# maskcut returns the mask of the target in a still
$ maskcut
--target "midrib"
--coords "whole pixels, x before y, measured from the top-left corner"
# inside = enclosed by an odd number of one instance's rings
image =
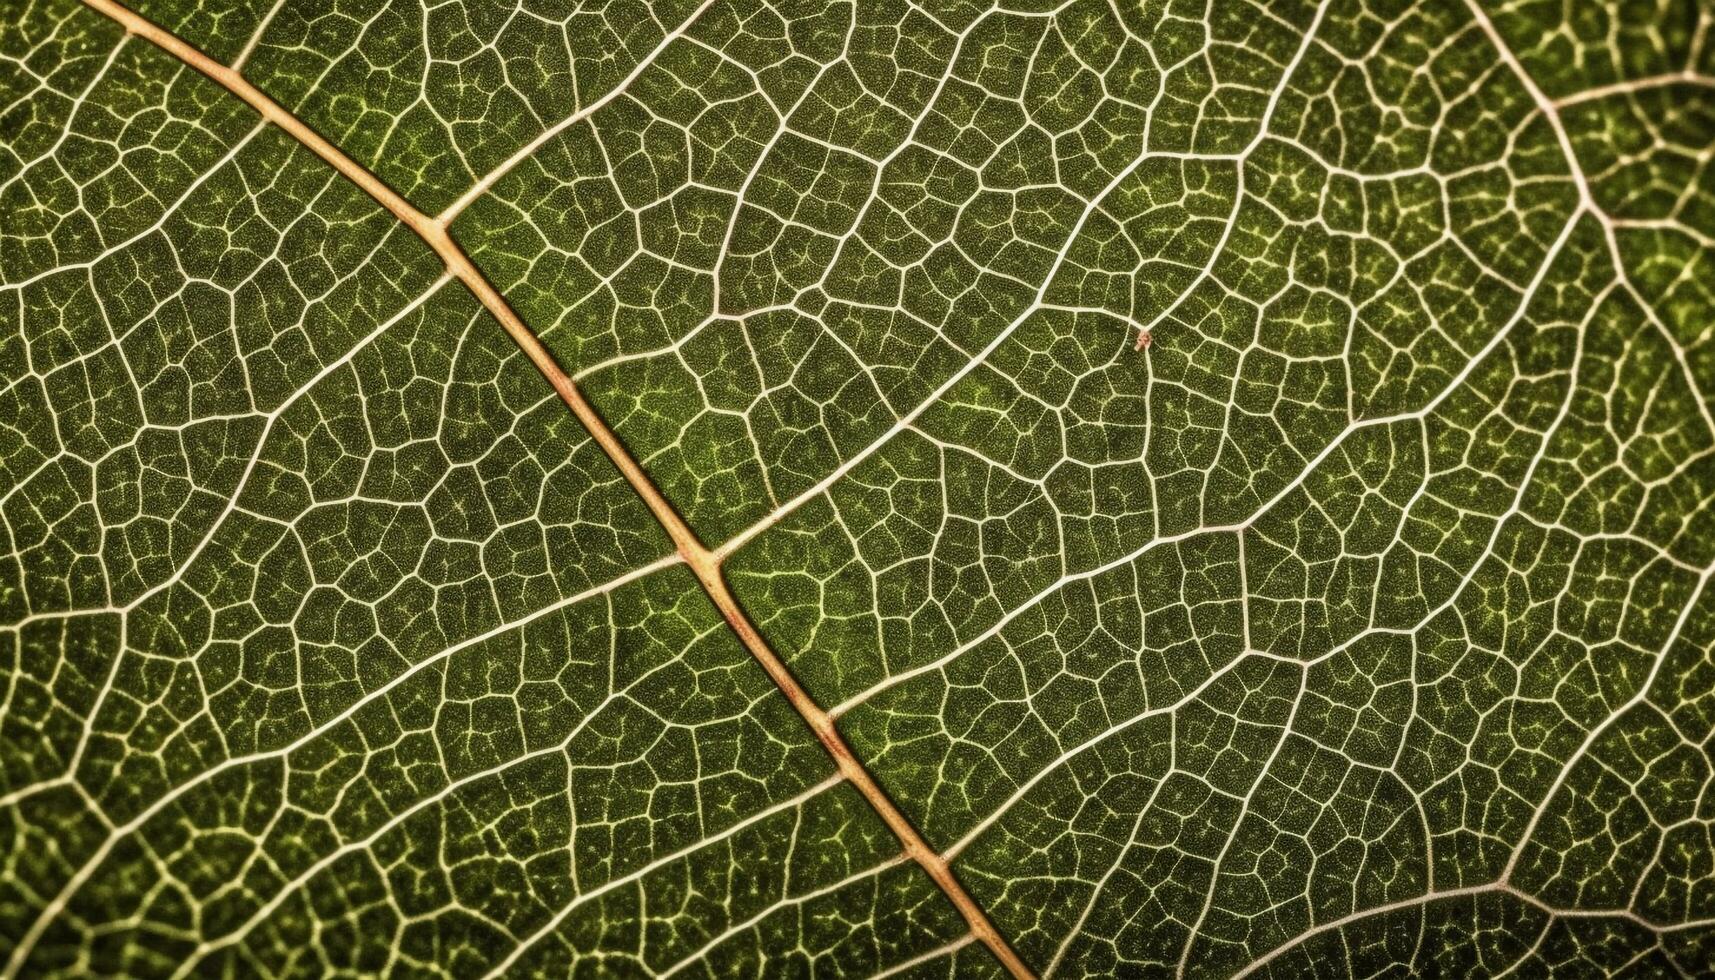
[[[949,862],[933,849],[881,788],[843,738],[829,713],[812,699],[756,629],[725,582],[720,567],[729,550],[707,548],[659,490],[618,437],[530,329],[448,233],[445,223],[418,210],[379,178],[235,71],[162,27],[113,0],[83,0],[89,6],[228,90],[364,191],[411,230],[444,262],[448,272],[466,287],[520,347],[653,514],[733,632],[821,742],[841,773],[861,794],[899,840],[907,857],[919,864],[963,916],[971,932],[1015,978],[1028,978],[1034,975],[953,874]]]

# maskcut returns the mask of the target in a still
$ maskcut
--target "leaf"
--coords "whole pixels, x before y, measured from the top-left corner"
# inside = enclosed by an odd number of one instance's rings
[[[1262,975],[1704,973],[1715,960],[1715,404],[1715,49],[1707,4],[1496,4],[1475,0],[974,5],[936,2],[293,3],[258,0],[30,0],[0,30],[0,949],[6,975]]]

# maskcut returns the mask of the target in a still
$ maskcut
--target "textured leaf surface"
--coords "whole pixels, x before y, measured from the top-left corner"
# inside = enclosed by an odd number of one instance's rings
[[[724,569],[737,600],[892,799],[1032,970],[1052,975],[1707,974],[1715,964],[1715,14],[1707,3],[1080,1],[995,7],[947,2],[147,0],[134,8],[248,79],[449,230],[578,384]],[[73,0],[28,0],[0,21],[0,949],[8,975],[989,975],[1002,969],[731,631],[640,498],[501,328],[409,227],[217,83]]]

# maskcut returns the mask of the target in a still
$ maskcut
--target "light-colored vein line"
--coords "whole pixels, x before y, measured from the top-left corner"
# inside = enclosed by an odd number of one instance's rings
[[[895,976],[909,972],[936,959],[957,954],[961,950],[976,940],[974,935],[968,933],[938,948],[929,950],[917,956],[894,965],[874,975],[871,980],[882,980],[887,977]]]
[[[1675,622],[1669,634],[1656,654],[1645,677],[1633,695],[1605,716],[1601,722],[1593,726],[1585,738],[1561,766],[1554,780],[1542,797],[1511,853],[1499,879],[1502,883],[1510,883],[1527,846],[1534,837],[1543,817],[1580,760],[1586,757],[1601,737],[1616,723],[1638,706],[1648,701],[1651,691],[1693,611],[1702,599],[1711,577],[1715,575],[1715,565],[1702,572],[1691,595]]]
[[[128,30],[170,53],[228,90],[346,177],[418,235],[444,262],[449,273],[467,287],[514,340],[559,395],[667,531],[681,552],[702,550],[695,537],[608,426],[543,345],[440,224],[413,206],[385,183],[237,73],[161,27],[112,0],[85,0],[87,5],[121,23]]]
[[[801,907],[818,898],[837,892],[851,884],[880,875],[904,863],[906,859],[903,855],[899,855],[844,878],[799,895],[788,896],[762,909],[747,919],[733,924],[721,933],[709,939],[702,947],[655,975],[663,980],[675,976],[692,965],[703,961],[715,949],[725,942],[759,925],[778,911],[796,906]]]
[[[687,560],[731,627],[820,740],[842,772],[865,797],[904,846],[906,855],[918,863],[954,904],[972,931],[1015,978],[1033,977],[1033,973],[1000,934],[953,874],[950,861],[935,851],[879,786],[839,733],[831,716],[809,696],[779,657],[767,645],[738,604],[720,572],[720,557],[699,545],[698,561]]]
[[[1063,751],[1018,785],[1011,795],[944,852],[950,859],[954,858],[1001,820],[1016,804],[1068,762],[1092,748],[1124,733],[1150,719],[1175,714],[1185,706],[1193,703],[1241,665],[1255,658],[1285,660],[1290,659],[1258,651],[1247,651],[1217,670],[1213,671],[1193,688],[1172,702],[1142,711],[1132,717],[1105,729],[1093,738]],[[1301,666],[1300,661],[1291,661],[1294,666]]]
[[[518,621],[502,624],[455,644],[415,664],[316,727],[281,747],[226,759],[160,795],[151,804],[126,823],[113,828],[106,839],[43,910],[18,944],[0,975],[10,980],[17,975],[43,932],[122,839],[143,826],[191,790],[229,770],[254,763],[287,756],[355,716],[362,708],[380,699],[421,672],[463,650],[482,643],[588,599],[611,591],[681,561],[675,553],[617,578],[543,608]]]
[[[106,247],[89,258],[52,266],[35,273],[24,279],[11,282],[0,282],[0,290],[26,289],[43,280],[77,269],[92,269],[140,241],[163,230],[203,185],[224,170],[265,127],[264,123],[259,123],[240,139],[220,158],[189,183],[176,199],[164,206],[159,217],[149,225],[122,241]]]
[[[1708,431],[1715,436],[1715,420],[1680,343],[1632,283],[1619,248],[1614,219],[1600,208],[1559,110],[1564,104],[1550,100],[1521,62],[1485,10],[1474,0],[1466,0],[1467,9],[1493,48],[1530,97],[1553,131],[1585,209],[1602,225],[1614,274],[1668,343]],[[1527,828],[1514,848],[1501,875],[1501,882],[1508,882],[1543,815],[1567,779],[1575,763],[1587,753],[1601,735],[1624,714],[1645,700],[1668,654],[1665,647],[1658,654],[1638,691],[1587,734],[1586,738],[1562,766],[1547,794],[1533,811]],[[1675,624],[1666,644],[1675,642],[1683,625],[1715,571],[1715,566],[1704,570],[1693,593]],[[1591,98],[1631,91],[1655,83],[1652,79],[1594,90]],[[1688,71],[1670,81],[1706,84],[1711,80],[1686,77]]]
[[[121,632],[114,659],[90,709],[86,723],[62,776],[14,790],[0,797],[0,807],[14,805],[21,800],[42,791],[73,783],[94,730],[94,725],[112,694],[127,647],[125,643],[126,616],[156,596],[177,585],[235,513],[244,511],[239,502],[264,454],[275,427],[299,400],[315,389],[329,376],[345,368],[392,326],[418,310],[447,283],[449,277],[443,275],[392,316],[384,321],[342,355],[332,360],[271,411],[262,416],[263,426],[253,450],[220,513],[208,523],[208,529],[179,564],[177,570],[123,605],[77,611],[77,615],[120,614]],[[34,614],[11,624],[10,629],[16,629],[36,620]]]
[[[1196,699],[1249,658],[1260,657],[1288,662],[1305,668],[1337,655],[1357,640],[1350,641],[1307,661],[1251,649],[1216,671],[1175,701],[1147,710],[1062,753],[1021,784],[1010,797],[944,852],[950,858],[956,856],[995,824],[1030,791],[1068,761],[1148,719],[1175,713]],[[1463,385],[1464,378],[1488,357],[1525,315],[1560,250],[1565,246],[1583,213],[1578,209],[1567,221],[1519,303],[1516,312],[1485,347],[1443,391],[1425,407],[1407,416],[1425,416]],[[1241,525],[1200,529],[1175,536],[1177,541],[1200,534],[1242,530],[1299,486],[1344,439],[1332,441],[1298,477]],[[1416,630],[1453,605],[1480,566],[1474,565],[1462,584],[1440,605],[1419,620]],[[1522,488],[1509,509],[1498,518],[1482,554],[1492,551],[1501,534],[1507,517],[1516,509],[1524,494]],[[1548,438],[1545,434],[1544,445],[1535,458],[1538,463],[1547,450]],[[1107,567],[1117,567],[1125,563],[1121,559]],[[1521,484],[1528,488],[1529,473]]]
[[[1424,418],[1462,386],[1465,380],[1510,334],[1527,313],[1534,298],[1541,289],[1550,270],[1589,208],[1581,203],[1566,221],[1523,294],[1513,315],[1488,343],[1442,391],[1423,408],[1403,415],[1357,423],[1325,447],[1312,464],[1301,471],[1299,477],[1239,525],[1201,528],[1149,543],[1136,553],[1085,573],[1068,577],[1021,608],[1033,606],[1047,594],[1069,582],[1090,578],[1121,566],[1160,544],[1174,542],[1201,534],[1240,531],[1268,511],[1312,472],[1351,432],[1370,425],[1396,422],[1406,418]],[[1214,673],[1190,692],[1174,702],[1142,713],[1063,753],[1018,788],[1011,797],[945,852],[950,856],[956,855],[984,833],[1039,783],[1072,758],[1147,719],[1173,713],[1196,699],[1250,656],[1268,656],[1275,659],[1284,659],[1304,667],[1321,662],[1345,650],[1365,633],[1311,660],[1300,662],[1259,651],[1250,651]],[[1664,649],[1676,639],[1690,612],[1715,571],[1714,566],[1699,571],[1699,580],[1693,595],[1684,608],[1642,688],[1589,735],[1558,776],[1554,787],[1543,798],[1531,821],[1532,829],[1564,780],[1571,765],[1617,717],[1645,699],[1666,655]],[[1555,420],[1544,432],[1542,446],[1533,457],[1512,504],[1497,519],[1483,553],[1492,553],[1508,518],[1519,512],[1525,492],[1537,467],[1546,456],[1552,438],[1571,406],[1576,383],[1578,357],[1569,371],[1568,391]],[[1512,888],[1507,881],[1519,856],[1516,849],[1498,882],[1456,892],[1439,893],[1349,915],[1339,923],[1318,927],[1289,943],[1283,950],[1318,932],[1371,915],[1445,896],[1482,891],[1508,891],[1541,906],[1539,901]],[[1413,632],[1453,605],[1475,575],[1479,566],[1474,564],[1471,570],[1443,603],[1420,619],[1418,626],[1404,632]],[[1580,914],[1629,917],[1658,930],[1685,926],[1666,927],[1650,924],[1631,913],[1622,911],[1577,913],[1567,910],[1555,910],[1560,915]],[[843,711],[893,683],[891,679],[854,698],[839,709]],[[954,652],[960,652],[995,634],[1004,626],[1004,622]],[[948,658],[912,672],[917,673],[943,666]],[[1587,320],[1579,328],[1580,338],[1589,325]],[[1531,830],[1526,831],[1519,847],[1529,840]],[[1600,305],[1599,299],[1592,307],[1591,316]],[[1282,950],[1266,955],[1264,961]],[[1259,964],[1254,964],[1246,972],[1256,969]]]
[[[865,446],[811,487],[730,538],[715,550],[722,559],[823,493],[908,428],[972,372],[982,366],[1031,316],[1047,307],[1047,293],[1075,247],[1086,224],[1101,207],[1104,201],[1146,162],[1156,156],[1146,148],[1088,201],[1041,281],[1030,303],[1010,322],[995,337],[877,439]],[[1237,156],[1241,175],[1245,160],[1267,136],[1270,121],[1288,85],[1308,51],[1331,3],[1321,2],[1293,58],[1286,66],[1263,111],[1257,134]],[[1224,234],[1211,256],[1223,250],[1243,200],[1242,186],[1235,194],[1235,203]]]
[[[574,909],[613,890],[640,881],[659,869],[691,855],[705,847],[725,840],[780,813],[803,804],[842,781],[843,777],[836,774],[788,799],[779,802],[717,833],[697,841],[694,845],[656,859],[623,876],[617,877],[576,896],[490,971],[490,977],[504,974],[524,951],[548,935],[552,934]]]
[[[234,60],[231,66],[234,71],[241,71],[244,65],[254,52],[272,22],[284,5],[285,0],[275,0],[272,6],[257,25],[244,47]]]
[[[1119,873],[1131,851],[1138,846],[1145,819],[1153,810],[1157,799],[1170,780],[1171,772],[1163,774],[1139,808],[1130,833],[1118,846],[1114,861],[1095,883],[1079,916],[1062,939],[1043,974],[1044,978],[1055,977],[1073,944],[1083,933],[1086,925],[1114,876]]]
[[[91,74],[89,81],[75,96],[70,98],[65,116],[65,124],[51,146],[27,160],[18,159],[13,171],[0,180],[0,193],[10,190],[15,184],[21,181],[44,160],[50,159],[60,152],[75,131],[75,122],[86,105],[90,104],[90,97],[100,83],[106,80],[126,46],[127,37],[122,39],[109,51],[100,68]],[[37,80],[30,92],[8,102],[0,111],[9,115],[15,107],[35,98],[40,98],[44,91],[55,92],[48,79],[31,74]],[[10,67],[21,68],[28,62],[30,56],[21,57],[10,53],[4,56],[4,62]],[[55,27],[57,31],[69,17],[64,19]]]
[[[675,29],[667,33],[655,48],[639,61],[632,71],[610,90],[585,107],[574,112],[545,129],[532,140],[520,148],[499,165],[477,180],[466,192],[434,218],[434,222],[444,228],[520,163],[565,130],[585,120],[625,93],[636,79],[647,70],[672,43],[682,37],[716,0],[705,0]]]
[[[1690,69],[1677,72],[1616,82],[1584,90],[1561,98],[1552,103],[1558,109],[1620,95],[1629,95],[1653,89],[1678,85],[1715,89],[1715,76],[1705,75]]]
[[[601,712],[599,708],[585,717],[569,734],[559,742],[454,780],[430,795],[417,800],[364,837],[336,847],[291,880],[285,883],[238,928],[215,940],[203,942],[186,957],[171,980],[180,980],[195,973],[201,961],[211,953],[240,942],[292,896],[317,876],[347,856],[373,849],[378,841],[416,815],[455,796],[462,789],[511,771],[534,759],[566,754],[571,744]],[[784,811],[797,807],[842,781],[836,774],[725,828],[574,896],[549,922],[556,925],[573,910],[609,892],[642,879],[657,870],[732,837]],[[495,969],[494,974],[503,973],[513,960],[509,959]],[[628,693],[630,688],[609,697],[609,702]],[[515,948],[514,957],[530,944],[524,943]],[[547,925],[539,932],[544,935],[554,931]]]
[[[1648,303],[1632,281],[1621,254],[1614,218],[1598,205],[1591,183],[1580,162],[1570,134],[1559,112],[1559,106],[1548,97],[1523,65],[1482,6],[1474,0],[1465,0],[1468,11],[1504,64],[1517,79],[1550,127],[1560,148],[1583,206],[1602,226],[1611,260],[1617,276],[1650,321],[1664,336],[1694,397],[1694,401],[1707,430],[1715,436],[1715,420],[1696,374],[1689,363],[1683,346]]]
[[[1202,536],[1245,531],[1304,484],[1356,432],[1431,417],[1445,401],[1463,388],[1467,379],[1506,341],[1518,323],[1522,321],[1560,251],[1564,248],[1584,211],[1576,210],[1561,229],[1511,315],[1438,393],[1421,407],[1404,412],[1352,422],[1301,467],[1296,475],[1241,521],[1217,525],[1204,525],[1169,535],[1156,536],[1133,551],[1087,570],[1066,574],[1040,592],[1009,610],[987,629],[940,657],[883,679],[831,709],[836,718],[878,694],[913,677],[942,668],[966,652],[999,634],[1012,622],[1064,587],[1098,577],[1133,563],[1158,548]]]
[[[949,899],[974,933],[1014,977],[1034,976],[952,872],[949,862],[933,849],[854,755],[826,711],[811,698],[751,623],[725,582],[720,568],[723,555],[704,546],[537,337],[450,236],[444,224],[418,210],[384,182],[234,71],[160,26],[112,0],[84,0],[87,5],[194,68],[241,99],[375,199],[425,242],[502,326],[550,384],[657,519],[737,637],[767,673],[835,761],[842,775],[861,793],[901,843],[907,857],[919,864]],[[14,951],[8,974],[20,966],[34,942],[34,937]],[[38,937],[49,916],[44,912],[32,934]]]
[[[1240,840],[1247,820],[1252,816],[1258,793],[1272,777],[1282,751],[1292,741],[1308,687],[1309,668],[1301,666],[1291,711],[1281,727],[1280,734],[1240,804],[1239,811],[1210,868],[1210,876],[1197,918],[1190,925],[1175,970],[1175,977],[1183,980],[1191,964],[1192,956],[1221,886],[1223,869],[1227,864],[1233,848]]]
[[[1491,883],[1425,894],[1354,912],[1311,928],[1256,959],[1234,975],[1233,980],[1241,980],[1264,968],[1280,956],[1302,945],[1315,937],[1376,916],[1427,905],[1439,901],[1493,894],[1507,896],[1534,907],[1554,918],[1616,918],[1626,920],[1657,935],[1707,927],[1715,924],[1715,917],[1665,925],[1653,922],[1627,909],[1568,909],[1552,905],[1530,894],[1504,884]]]

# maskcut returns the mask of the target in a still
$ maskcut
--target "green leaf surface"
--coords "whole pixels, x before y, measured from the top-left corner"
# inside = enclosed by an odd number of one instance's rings
[[[241,74],[448,230],[587,395],[723,569],[744,612],[1031,971],[1052,976],[1706,975],[1715,970],[1715,12],[1707,1],[1077,0],[990,5],[944,0],[141,1],[134,9]],[[636,493],[486,310],[406,225],[223,87],[75,0],[20,0],[0,18],[0,966],[8,976],[995,976],[1003,969],[733,633]]]

